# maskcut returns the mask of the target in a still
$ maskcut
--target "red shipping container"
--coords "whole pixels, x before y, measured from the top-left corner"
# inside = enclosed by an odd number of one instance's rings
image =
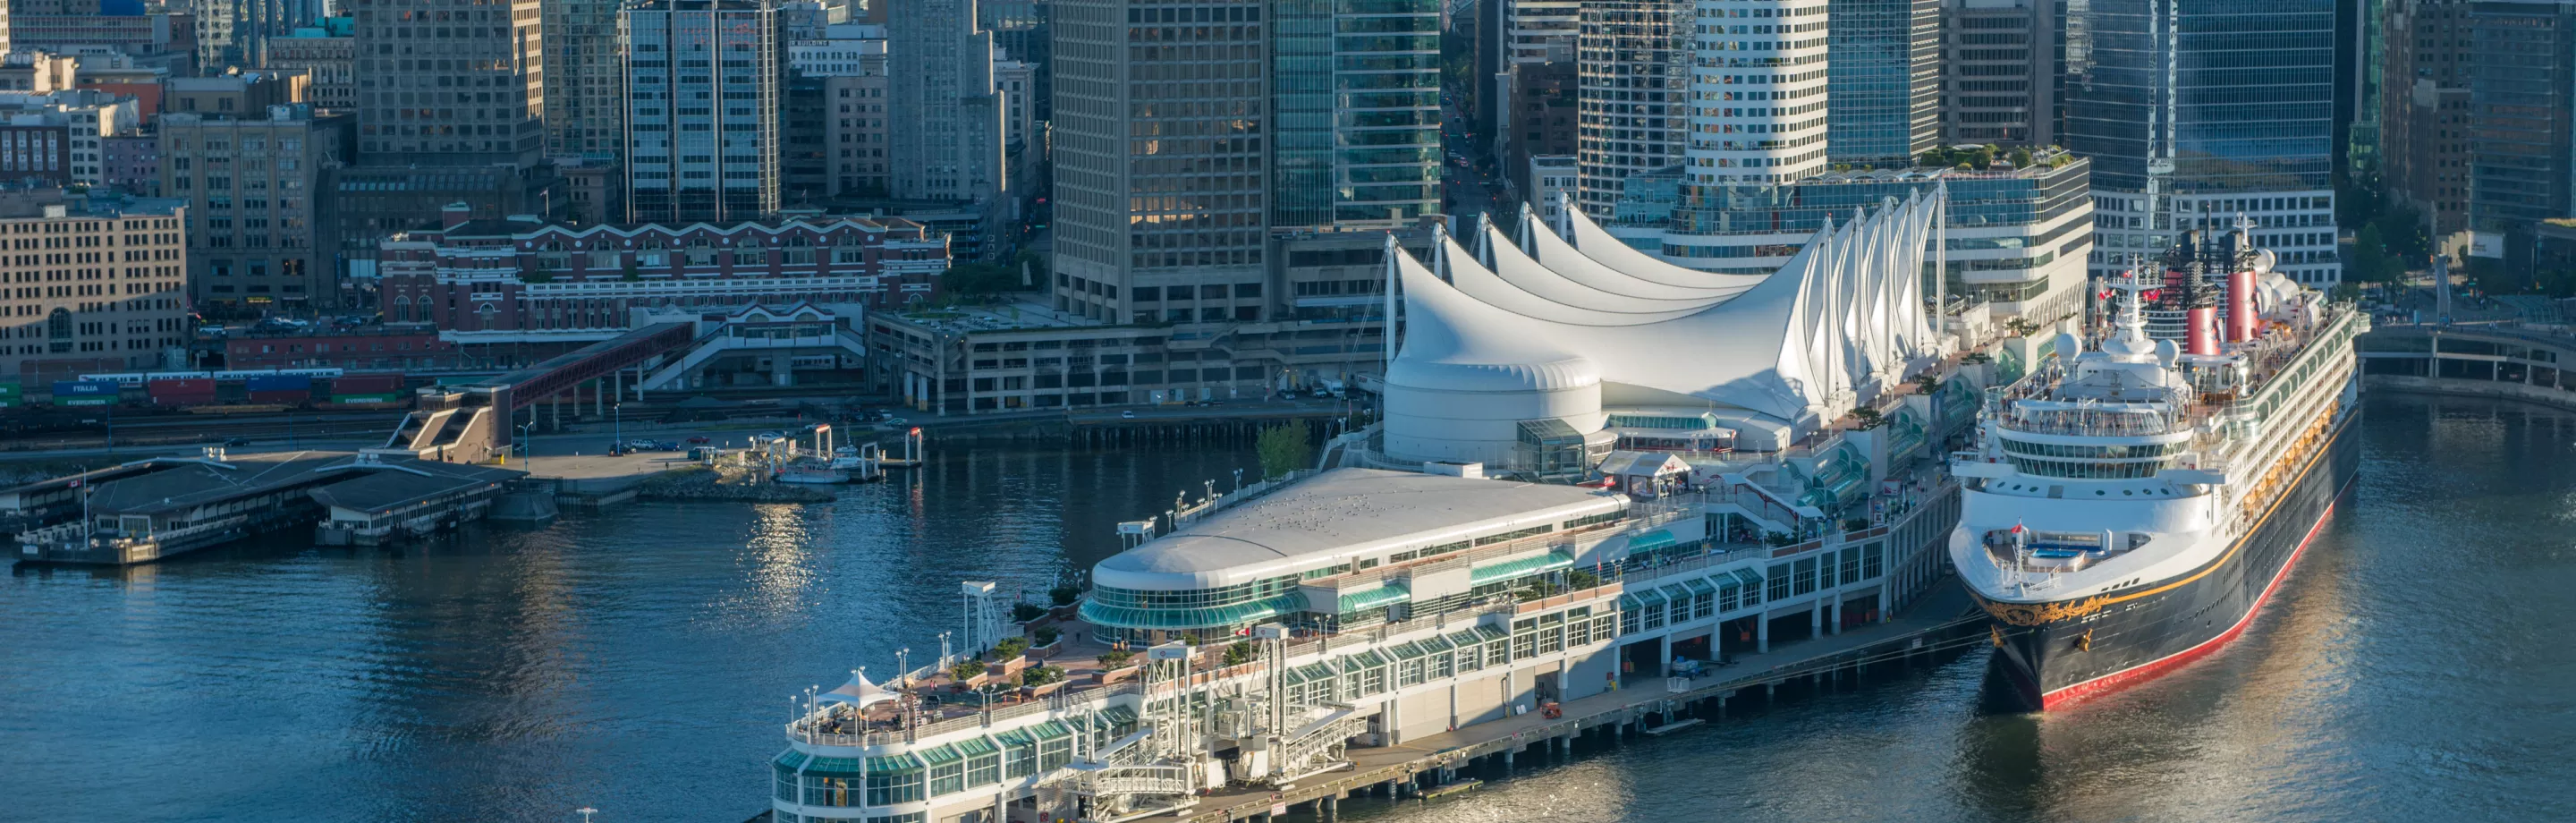
[[[334,380],[332,393],[336,395],[397,393],[403,388],[405,378],[401,373],[387,374],[346,374]]]
[[[147,382],[147,393],[155,405],[168,406],[204,405],[216,402],[216,382],[210,378],[191,378],[187,379],[155,380]]]
[[[287,389],[283,390],[253,391],[248,393],[249,402],[256,404],[301,404],[307,402],[310,396],[310,389]]]

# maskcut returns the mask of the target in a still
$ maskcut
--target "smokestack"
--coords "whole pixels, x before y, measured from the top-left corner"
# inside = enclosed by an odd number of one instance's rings
[[[2194,355],[2215,355],[2219,353],[2216,337],[2217,318],[2215,306],[2196,306],[2189,309],[2187,315],[2187,334],[2185,352]]]
[[[2256,323],[2253,293],[2257,277],[2251,267],[2240,264],[2232,268],[2228,276],[2226,326],[2228,343],[2242,343],[2252,340]]]

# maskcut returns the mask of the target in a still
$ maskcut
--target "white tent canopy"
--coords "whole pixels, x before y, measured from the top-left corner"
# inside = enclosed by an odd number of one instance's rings
[[[1549,233],[1531,231],[1516,245],[1490,227],[1479,227],[1481,255],[1471,256],[1449,237],[1438,238],[1429,267],[1399,251],[1388,256],[1405,302],[1403,340],[1389,370],[1388,429],[1429,428],[1432,419],[1457,416],[1457,408],[1519,394],[1557,393],[1597,379],[1602,402],[1620,406],[1724,404],[1806,430],[1894,384],[1935,354],[1937,343],[1926,322],[1921,281],[1937,200],[1917,197],[1824,229],[1779,271],[1764,278],[1702,273],[1669,265],[1619,243],[1578,214],[1567,216],[1572,248]],[[1606,424],[1600,409],[1567,410],[1557,394],[1548,415],[1589,434]],[[1487,378],[1452,382],[1427,379],[1434,372]],[[1450,455],[1403,453],[1389,440],[1393,457],[1439,459]],[[1473,393],[1444,391],[1443,382]]]
[[[897,701],[897,695],[894,691],[881,687],[865,678],[863,673],[854,671],[851,680],[843,685],[819,696],[820,701],[827,703],[850,703],[861,709],[879,703]]]

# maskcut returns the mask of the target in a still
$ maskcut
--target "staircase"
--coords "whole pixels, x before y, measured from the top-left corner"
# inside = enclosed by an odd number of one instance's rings
[[[1294,780],[1344,762],[1343,753],[1348,740],[1367,731],[1368,716],[1348,705],[1336,705],[1323,717],[1310,722],[1284,739],[1276,751],[1274,770],[1278,781]]]

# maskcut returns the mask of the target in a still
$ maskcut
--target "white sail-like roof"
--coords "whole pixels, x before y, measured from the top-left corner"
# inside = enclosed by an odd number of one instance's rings
[[[846,702],[864,708],[877,703],[894,701],[898,697],[894,691],[881,687],[865,678],[862,673],[854,671],[851,680],[843,685],[819,696],[822,702]]]
[[[1563,231],[1551,230],[1530,215],[1524,215],[1521,235],[1525,253],[1568,278],[1613,291],[1623,290],[1612,283],[1632,282],[1704,292],[1714,296],[1731,296],[1763,281],[1768,276],[1702,272],[1666,263],[1625,245],[1594,224],[1567,201],[1560,204],[1561,219],[1568,224]],[[1566,232],[1598,239],[1594,247],[1579,250],[1562,235]],[[1617,265],[1595,257],[1595,253],[1619,261]]]
[[[1489,233],[1481,239],[1489,269],[1444,235],[1428,267],[1401,253],[1390,255],[1406,303],[1402,346],[1391,365],[1389,384],[1417,385],[1416,373],[1464,368],[1561,386],[1573,372],[1601,381],[1605,399],[1623,403],[1689,405],[1713,401],[1801,426],[1838,414],[1932,354],[1934,337],[1924,323],[1920,282],[1934,201],[1916,198],[1823,230],[1779,271],[1751,285],[1706,286],[1726,277],[1676,268],[1620,244],[1579,216],[1570,217],[1577,260],[1549,247],[1550,235],[1534,232],[1527,239],[1537,258]],[[1688,288],[1641,272],[1666,278],[1697,277],[1708,293],[1693,299],[1649,298],[1620,291],[1637,281]]]

